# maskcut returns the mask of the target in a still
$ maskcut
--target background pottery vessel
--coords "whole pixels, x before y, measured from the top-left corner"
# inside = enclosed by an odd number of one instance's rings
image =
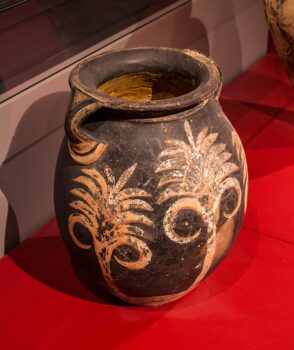
[[[248,179],[246,159],[242,145],[236,132],[224,114],[218,102],[221,80],[219,71],[212,60],[195,51],[160,48],[139,48],[103,54],[84,61],[75,67],[70,76],[72,94],[65,122],[66,136],[62,144],[57,164],[55,180],[55,203],[57,218],[62,237],[73,260],[95,284],[103,284],[106,289],[118,297],[128,302],[141,305],[159,305],[175,300],[191,290],[218,265],[231,248],[240,229],[246,207]]]
[[[264,0],[265,10],[266,15],[269,26],[276,49],[278,54],[283,61],[286,67],[290,81],[294,86],[294,4],[293,0]]]

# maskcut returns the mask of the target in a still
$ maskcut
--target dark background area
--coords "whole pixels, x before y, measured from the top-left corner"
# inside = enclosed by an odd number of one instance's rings
[[[7,91],[88,48],[106,39],[133,24],[176,2],[176,0],[114,0],[110,1],[102,0],[48,0],[12,1],[0,1],[0,41],[1,45],[0,56],[0,94]]]

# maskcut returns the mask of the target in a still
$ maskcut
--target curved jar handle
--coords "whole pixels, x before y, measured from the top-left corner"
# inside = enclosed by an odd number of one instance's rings
[[[105,144],[97,142],[90,133],[83,129],[81,126],[88,116],[92,115],[97,110],[102,107],[101,103],[80,91],[73,88],[71,95],[71,99],[67,110],[65,124],[65,132],[69,140],[68,145],[70,155],[75,162],[82,165],[90,165],[99,159],[107,146]]]

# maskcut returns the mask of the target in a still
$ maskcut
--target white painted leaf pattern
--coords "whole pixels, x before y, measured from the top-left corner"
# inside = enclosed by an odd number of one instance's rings
[[[84,187],[73,188],[70,192],[78,199],[73,201],[69,204],[76,212],[70,215],[68,221],[68,227],[70,235],[76,245],[83,249],[89,249],[92,245],[81,242],[77,237],[75,233],[75,228],[76,224],[81,225],[90,236],[106,282],[108,286],[115,294],[120,295],[120,292],[113,282],[110,264],[112,257],[119,264],[124,267],[130,269],[140,269],[148,265],[152,257],[152,254],[147,244],[141,239],[148,240],[153,240],[145,229],[154,227],[153,221],[143,213],[153,211],[153,207],[142,198],[148,198],[151,196],[147,192],[138,188],[124,188],[132,175],[136,168],[137,164],[135,163],[124,172],[116,182],[112,169],[106,166],[104,170],[105,178],[97,169],[82,169],[83,175],[77,177],[73,180]],[[127,245],[136,251],[139,255],[135,261],[124,261],[115,255],[115,249],[123,245]]]

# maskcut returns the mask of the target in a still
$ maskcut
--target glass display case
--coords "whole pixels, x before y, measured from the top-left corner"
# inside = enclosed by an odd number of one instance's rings
[[[105,1],[101,0],[33,0],[31,1],[0,1],[0,40],[1,44],[0,63],[0,101],[41,80],[44,76],[32,81],[31,79],[56,66],[56,69],[47,74],[51,74],[82,58],[81,53],[94,46],[92,52],[104,46],[112,41],[122,35],[127,28],[132,32],[134,24],[138,28],[141,21],[164,9],[168,10],[170,5],[182,3],[185,1],[167,0],[142,0],[138,1],[128,0]]]

